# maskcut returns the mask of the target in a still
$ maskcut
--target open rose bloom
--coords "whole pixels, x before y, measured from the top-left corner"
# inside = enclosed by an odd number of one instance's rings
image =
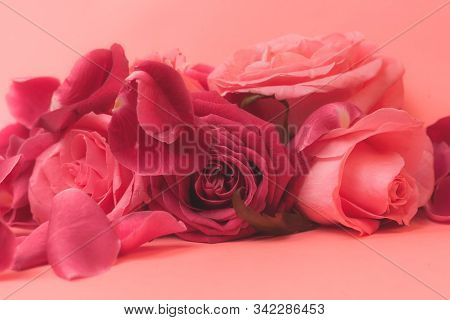
[[[418,208],[426,204],[433,190],[434,179],[433,170],[433,152],[431,143],[422,124],[414,120],[406,112],[389,108],[383,108],[363,117],[354,105],[347,103],[336,103],[321,107],[307,119],[304,127],[292,142],[295,149],[308,157],[310,166],[308,174],[300,178],[302,182],[298,192],[298,204],[309,218],[321,224],[333,224],[337,223],[356,230],[362,234],[370,234],[378,229],[381,221],[393,221],[401,225],[408,224],[417,212]]]
[[[8,107],[16,122],[0,130],[0,270],[19,270],[49,264],[58,276],[69,279],[93,276],[110,268],[119,257],[159,237],[173,235],[182,240],[209,243],[236,240],[257,235],[271,236],[305,231],[321,225],[335,225],[360,235],[372,234],[386,223],[408,225],[422,207],[432,220],[449,222],[449,123],[446,118],[425,130],[422,123],[403,110],[403,68],[399,62],[379,54],[374,46],[359,33],[336,34],[314,38],[290,35],[238,51],[216,68],[203,64],[189,64],[179,50],[151,54],[129,66],[123,47],[114,43],[109,49],[95,49],[79,59],[65,80],[43,77],[15,80],[7,96]]]
[[[341,34],[336,33],[320,37],[310,38],[293,34],[280,37],[236,52],[209,75],[209,87],[234,100],[241,100],[250,95],[261,95],[262,97],[246,107],[257,115],[271,121],[279,121],[284,108],[278,101],[286,101],[289,106],[287,113],[289,124],[298,128],[308,115],[321,106],[335,101],[350,101],[357,105],[364,113],[385,106],[394,106],[401,107],[403,103],[403,86],[402,82],[403,68],[400,63],[391,58],[385,57],[376,53],[377,47],[368,41],[358,32]]]

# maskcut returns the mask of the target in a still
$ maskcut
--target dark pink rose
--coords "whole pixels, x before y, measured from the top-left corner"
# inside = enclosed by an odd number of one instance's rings
[[[434,170],[436,179],[434,192],[432,197],[426,207],[427,215],[433,220],[440,222],[450,222],[450,117],[445,117],[435,123],[427,128],[427,132],[433,143],[434,153]]]
[[[150,193],[155,207],[173,214],[187,225],[189,231],[178,234],[181,238],[193,241],[216,242],[240,238],[256,232],[249,224],[238,217],[232,203],[233,195],[240,192],[245,205],[258,213],[275,213],[279,207],[285,188],[292,177],[292,173],[286,150],[275,127],[228,102],[214,92],[189,92],[183,79],[177,71],[164,64],[148,61],[137,66],[119,95],[109,130],[111,150],[121,164],[142,175],[150,176]]]
[[[77,61],[68,76],[54,94],[54,102],[53,110],[43,115],[39,120],[38,125],[52,132],[58,132],[72,124],[82,116],[90,112],[94,112],[98,114],[105,113],[109,113],[113,107],[117,94],[129,72],[128,67],[128,61],[121,46],[117,44],[113,44],[110,49],[97,49],[90,52]]]
[[[259,95],[286,102],[289,106],[288,123],[298,128],[308,115],[320,106],[337,101],[347,101],[357,104],[364,114],[386,105],[402,106],[403,96],[402,76],[404,71],[402,66],[394,60],[374,53],[376,47],[364,39],[363,35],[356,32],[350,33],[335,33],[321,37],[310,38],[291,34],[248,48],[236,51],[230,58],[216,68],[209,76],[210,89],[216,90],[223,95],[229,97],[237,94],[242,99],[249,96]],[[257,113],[266,118],[275,112],[262,110]],[[273,102],[269,101],[268,106],[261,102],[257,108],[273,108]]]
[[[383,220],[392,220],[402,225],[408,224],[417,212],[418,208],[426,204],[431,195],[434,183],[432,146],[422,124],[414,119],[407,112],[385,107],[363,117],[355,106],[347,103],[335,103],[324,106],[311,115],[292,142],[292,147],[302,155],[306,155],[309,162],[309,170],[301,179],[298,195],[298,205],[311,220],[321,224],[340,224],[353,229],[363,234],[370,234],[377,230]]]

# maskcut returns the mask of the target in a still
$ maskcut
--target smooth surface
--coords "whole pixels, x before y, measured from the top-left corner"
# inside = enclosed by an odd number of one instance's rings
[[[20,273],[5,273],[0,275],[0,296],[15,299],[33,298],[38,299],[419,299],[440,299],[442,295],[450,298],[450,263],[448,248],[450,237],[449,226],[436,224],[418,219],[411,227],[386,230],[366,238],[355,238],[341,230],[324,229],[291,236],[271,239],[255,239],[238,242],[212,245],[190,243],[175,239],[160,239],[124,258],[119,259],[118,263],[109,271],[97,277],[70,282],[57,278],[48,266]]]
[[[450,29],[450,5],[397,38],[402,33],[446,1],[414,0],[368,2],[352,0],[330,1],[269,0],[223,1],[144,1],[53,1],[1,0],[0,7],[2,50],[0,54],[0,96],[6,93],[11,77],[49,75],[64,77],[80,53],[116,42],[123,44],[131,61],[152,51],[180,47],[191,62],[217,63],[235,49],[283,34],[293,32],[309,35],[318,35],[334,31],[358,30],[380,45],[390,43],[380,51],[401,60],[406,67],[405,82],[408,110],[428,124],[449,113],[450,103],[448,85],[450,46],[447,33]],[[4,298],[19,288],[10,298],[62,299],[66,298],[129,299],[245,299],[286,299],[365,298],[388,299],[443,298],[433,290],[450,298],[450,258],[448,247],[450,240],[450,226],[433,223],[418,218],[411,227],[384,230],[370,237],[355,238],[338,229],[323,229],[283,238],[245,241],[213,245],[192,244],[174,239],[161,239],[118,261],[111,271],[98,277],[72,282],[61,280],[45,267],[18,273],[0,273],[0,297]],[[1,107],[0,124],[10,121],[5,108]],[[2,2],[12,7],[29,21],[4,6]]]

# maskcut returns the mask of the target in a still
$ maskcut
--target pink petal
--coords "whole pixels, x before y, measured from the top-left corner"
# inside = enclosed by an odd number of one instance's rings
[[[51,218],[49,223],[48,246],[48,260],[57,275],[66,279],[72,279],[93,276],[107,270],[115,261],[120,249],[120,242],[104,212],[88,195],[76,189],[69,189],[59,193],[54,198]]]
[[[398,153],[392,152],[386,152],[372,147],[366,143],[358,143],[355,147],[348,158],[345,165],[340,194],[344,198],[359,207],[373,214],[382,215],[387,211],[389,204],[388,192],[389,186],[394,179],[400,172],[404,166],[404,162],[402,158]]]
[[[68,127],[72,123],[76,121],[78,117],[76,111],[77,105],[71,105],[69,106],[65,106],[55,110],[48,112],[41,116],[38,123],[39,126],[49,131],[54,132],[58,132],[64,128]]]
[[[383,64],[381,69],[375,77],[367,82],[360,90],[349,99],[349,102],[351,102],[358,106],[364,113],[368,113],[374,109],[374,107],[383,107],[387,105],[377,105],[378,103],[386,94],[390,88],[395,86],[401,80],[404,73],[404,68],[398,61],[388,58],[382,58]],[[402,86],[398,86],[400,90],[396,90],[395,95],[397,100],[395,105],[389,104],[387,106],[402,106],[403,91]],[[387,102],[385,98],[384,104]]]
[[[47,132],[43,131],[25,140],[18,149],[17,153],[22,155],[25,161],[31,161],[35,160],[40,154],[52,145],[58,141],[58,136],[52,133]]]
[[[196,80],[202,85],[205,90],[208,90],[208,78],[209,74],[215,69],[213,67],[208,65],[202,64],[197,64],[187,68],[185,72],[186,75]]]
[[[0,158],[0,184],[5,181],[5,180],[13,171],[17,166],[22,156],[18,155],[13,157],[2,160]]]
[[[119,94],[117,100],[120,105],[120,107],[114,109],[112,118],[108,130],[108,138],[111,150],[114,155],[122,165],[131,170],[136,171],[139,166],[138,157],[143,153],[135,148],[138,143],[140,135],[144,134],[139,127],[136,112],[136,94],[135,87],[132,83],[129,88],[124,86]]]
[[[33,125],[40,116],[49,109],[53,93],[59,85],[59,80],[49,77],[41,77],[22,80],[17,80],[13,81],[9,92],[6,97],[7,102],[11,113],[17,120],[20,123],[29,128]]]
[[[193,139],[192,135],[200,133],[194,126],[183,123],[164,123],[164,117],[172,117],[173,122],[179,122],[180,117],[164,116],[167,112],[161,110],[161,106],[144,100],[149,109],[142,109],[143,114],[153,108],[149,114],[155,113],[155,118],[144,118],[148,120],[155,121],[154,125],[148,123],[144,125],[138,122],[137,109],[139,99],[145,99],[146,95],[138,96],[142,93],[136,90],[138,85],[136,80],[130,80],[129,84],[123,87],[118,97],[109,128],[109,141],[112,152],[120,164],[131,170],[140,174],[150,175],[169,174],[184,172],[189,173],[201,166],[202,154],[199,149],[198,139]],[[161,64],[157,64],[156,70],[161,69],[166,71],[173,76],[171,68]],[[141,71],[134,73],[129,79],[139,75],[151,82],[153,81]],[[177,139],[182,131],[190,135],[184,135],[185,139]],[[141,83],[141,86],[152,85],[151,83]],[[187,98],[190,105],[190,97]],[[157,119],[160,115],[163,119]],[[167,129],[159,132],[159,129]],[[165,99],[162,95],[161,99]]]
[[[30,234],[19,239],[14,257],[12,268],[14,270],[23,270],[47,264],[47,245],[48,225],[48,221],[38,227]]]
[[[300,129],[292,142],[296,151],[299,152],[303,150],[329,131],[339,128],[348,128],[357,120],[362,116],[361,111],[354,105],[350,103],[331,103],[320,108],[311,114],[306,120]]]
[[[97,49],[88,53],[84,56],[78,59],[71,71],[69,75],[64,81],[56,93],[60,102],[63,106],[75,103],[87,98],[102,86],[105,80],[108,76],[108,72],[112,65],[112,58],[111,51],[107,49]]]
[[[20,138],[23,139],[27,138],[29,134],[29,130],[25,127],[22,125],[18,123],[10,125],[9,125],[0,130],[0,154],[1,156],[5,156],[8,149],[8,147],[10,143],[10,138],[15,136]]]
[[[115,43],[110,50],[102,49],[92,51],[87,56],[80,59],[75,66],[67,80],[63,84],[58,92],[62,106],[58,109],[47,113],[40,118],[39,125],[52,132],[58,132],[74,123],[81,117],[89,112],[102,113],[109,113],[114,105],[115,100],[125,78],[128,74],[128,62],[126,58],[122,47]]]
[[[11,266],[15,249],[15,239],[14,235],[10,229],[4,223],[0,221],[0,271],[7,269]]]
[[[178,233],[186,231],[186,226],[169,213],[164,211],[148,211],[146,212],[135,212],[124,217],[115,228],[115,230],[121,241],[121,253],[126,253],[141,246],[143,244],[156,238],[171,234]]]
[[[180,74],[172,68],[164,64],[151,61],[146,61],[135,68],[139,71],[133,73],[128,79],[137,82],[137,88],[138,92],[136,110],[139,123],[146,133],[152,137],[163,142],[170,143],[177,139],[179,131],[182,126],[193,124],[194,120],[192,102],[188,91]]]
[[[439,222],[443,222],[450,223],[450,197],[449,199],[450,191],[450,176],[448,176],[443,179],[440,182],[436,187],[432,198],[426,207],[426,211],[429,218],[435,221]]]
[[[450,145],[450,115],[439,120],[427,128],[427,133],[431,139],[433,143],[446,142],[447,145]]]
[[[310,169],[309,173],[302,177],[302,184],[298,194],[299,206],[308,218],[320,224],[330,225],[337,224],[341,224],[357,231],[361,234],[370,234],[376,231],[380,225],[379,221],[371,219],[365,219],[348,217],[343,210],[341,203],[339,194],[340,182],[342,178],[345,162],[349,152],[343,156],[330,159],[318,160]]]

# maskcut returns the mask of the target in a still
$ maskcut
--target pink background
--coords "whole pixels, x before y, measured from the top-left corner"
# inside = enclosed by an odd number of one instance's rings
[[[127,257],[120,259],[110,272],[95,278],[72,282],[63,281],[48,271],[16,293],[10,298],[139,299],[257,299],[406,298],[441,298],[435,291],[450,297],[450,257],[447,250],[450,239],[450,226],[428,222],[419,217],[411,227],[385,230],[369,237],[355,239],[341,230],[323,229],[287,237],[263,240],[259,239],[214,245],[193,244],[171,239],[161,239]],[[173,0],[131,1],[113,0],[91,1],[85,0],[53,1],[5,0],[6,4],[67,45],[62,44],[0,3],[0,12],[2,48],[0,55],[0,95],[4,96],[12,77],[44,75],[65,77],[78,55],[66,46],[82,53],[97,47],[107,47],[114,42],[123,44],[130,60],[146,56],[149,52],[180,47],[191,62],[218,63],[235,49],[287,33],[318,35],[336,31],[360,30],[370,39],[381,45],[399,34],[444,2],[440,0],[363,1],[355,0],[324,1],[276,0],[191,1]],[[398,58],[406,66],[405,83],[408,110],[428,124],[449,113],[450,44],[447,33],[450,29],[450,5],[389,44],[381,52]],[[20,273],[0,273],[0,297],[4,297],[47,269],[43,267]],[[0,112],[0,124],[11,120],[3,106]]]

